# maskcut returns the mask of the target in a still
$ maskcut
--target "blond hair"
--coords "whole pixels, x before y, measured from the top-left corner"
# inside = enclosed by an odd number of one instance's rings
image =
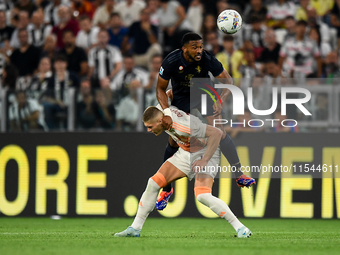
[[[154,106],[151,106],[149,107],[144,111],[142,120],[144,121],[142,122],[149,122],[153,120],[161,113],[162,113],[162,111],[158,109],[158,108]]]

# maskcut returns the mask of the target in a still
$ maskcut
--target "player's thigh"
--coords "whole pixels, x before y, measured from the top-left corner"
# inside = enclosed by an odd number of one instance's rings
[[[170,183],[176,180],[181,178],[186,177],[186,174],[179,170],[178,168],[168,161],[166,161],[160,168],[158,171],[160,173],[164,176],[167,183]]]
[[[212,188],[214,180],[211,176],[206,174],[198,173],[195,178],[195,188],[200,187],[205,187]]]

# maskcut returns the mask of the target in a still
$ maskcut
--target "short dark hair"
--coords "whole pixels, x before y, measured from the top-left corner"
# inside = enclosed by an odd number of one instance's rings
[[[163,113],[158,108],[154,106],[151,106],[149,107],[144,111],[142,120],[144,121],[142,122],[148,122],[152,120],[160,113]]]
[[[186,33],[182,38],[182,42],[181,40],[182,46],[183,46],[191,41],[203,40],[202,39],[202,38],[199,34],[192,32],[188,32],[190,33]]]
[[[303,26],[307,27],[307,25],[308,25],[306,21],[302,20],[300,20],[295,24],[298,26],[302,25]]]
[[[124,60],[126,58],[133,58],[133,55],[131,53],[127,53],[123,55]]]
[[[79,21],[87,20],[91,20],[89,16],[84,14],[79,17]]]
[[[60,54],[58,55],[54,58],[54,62],[62,61],[63,62],[67,62],[67,58],[64,54]]]
[[[290,15],[286,17],[285,20],[294,20],[295,22],[295,20],[294,16]]]
[[[263,21],[262,17],[259,16],[259,15],[253,14],[255,15],[251,15],[250,19],[250,23],[252,24],[259,23]]]
[[[28,30],[25,28],[21,28],[19,29],[18,30],[18,34],[22,32],[23,31],[27,32],[28,34]]]
[[[114,12],[110,14],[110,19],[116,16],[120,18],[121,17],[119,13],[118,12]]]
[[[68,29],[67,29],[63,31],[63,36],[67,33],[71,33],[73,37],[74,36],[75,36],[74,32],[72,30]]]
[[[224,35],[223,40],[225,42],[230,41],[228,42],[233,42],[234,41],[234,37],[230,35]]]
[[[19,89],[21,90],[17,90],[15,93],[16,97],[17,96],[20,94],[24,94],[26,97],[26,93],[25,90]]]

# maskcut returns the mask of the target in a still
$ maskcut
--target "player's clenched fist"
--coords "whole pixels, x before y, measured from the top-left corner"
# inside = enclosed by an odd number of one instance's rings
[[[162,123],[163,127],[167,130],[170,130],[172,126],[172,118],[169,116],[164,116],[162,119]]]

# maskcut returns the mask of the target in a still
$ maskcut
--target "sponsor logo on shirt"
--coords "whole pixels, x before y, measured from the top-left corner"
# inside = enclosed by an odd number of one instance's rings
[[[162,75],[163,75],[164,69],[161,65],[160,71],[159,69],[159,74]]]

